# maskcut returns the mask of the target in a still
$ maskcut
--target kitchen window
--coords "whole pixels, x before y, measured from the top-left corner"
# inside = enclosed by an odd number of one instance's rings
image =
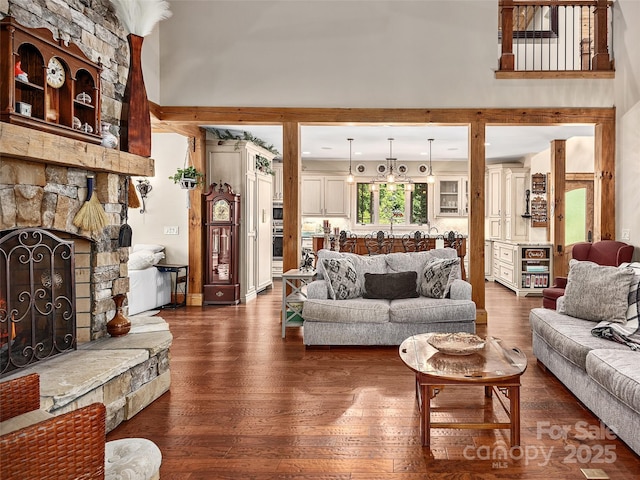
[[[393,218],[393,225],[404,224],[427,224],[427,213],[428,183],[415,183],[413,192],[405,191],[404,184],[396,184],[395,190],[388,189],[386,184],[380,184],[378,189],[371,191],[369,183],[357,183],[356,214],[357,223],[361,225],[390,225]]]

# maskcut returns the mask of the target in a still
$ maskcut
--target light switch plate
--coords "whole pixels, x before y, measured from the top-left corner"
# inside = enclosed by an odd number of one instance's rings
[[[167,235],[178,235],[179,233],[179,227],[177,226],[164,226],[164,234]]]
[[[621,240],[625,241],[629,241],[630,239],[630,229],[622,229],[621,234]]]

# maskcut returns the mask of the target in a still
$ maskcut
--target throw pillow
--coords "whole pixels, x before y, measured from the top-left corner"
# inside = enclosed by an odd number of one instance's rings
[[[601,266],[592,262],[572,259],[569,264],[569,270],[564,297],[564,301],[559,308],[558,312],[574,317],[598,322],[605,321],[620,323],[626,323],[626,314],[628,307],[629,288],[634,275],[632,268],[622,268],[611,266]]]
[[[459,261],[461,260],[457,257],[453,259],[440,259],[428,261],[425,266],[421,276],[420,292],[423,296],[440,299],[445,298],[449,291],[450,285],[456,277],[456,267],[459,272]]]
[[[419,294],[416,289],[417,272],[413,271],[381,274],[364,273],[365,283],[365,289],[364,298],[377,299],[388,299],[390,300],[408,298],[417,298]]]
[[[631,268],[634,272],[634,276],[629,288],[628,303],[628,308],[626,314],[626,321],[631,322],[640,320],[640,262],[635,262],[631,263],[622,263],[619,268]]]
[[[129,255],[128,264],[128,270],[143,270],[152,267],[155,263],[154,253],[150,251],[141,250],[141,251],[134,252]]]
[[[134,252],[141,251],[150,251],[153,253],[163,252],[162,251],[166,248],[162,245],[156,244],[137,244],[132,247],[132,251]]]
[[[328,289],[330,297],[334,300],[342,300],[359,297],[361,293],[361,286],[354,266],[350,259],[343,258],[331,258],[322,260],[323,269],[328,281]]]

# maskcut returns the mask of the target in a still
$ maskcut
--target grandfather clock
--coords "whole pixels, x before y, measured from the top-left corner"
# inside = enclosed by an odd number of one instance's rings
[[[239,232],[240,210],[240,195],[234,193],[228,183],[220,184],[212,183],[208,193],[204,195],[204,207],[203,218],[205,222],[204,228],[206,252],[204,271],[204,304],[238,304],[240,300],[239,267]]]

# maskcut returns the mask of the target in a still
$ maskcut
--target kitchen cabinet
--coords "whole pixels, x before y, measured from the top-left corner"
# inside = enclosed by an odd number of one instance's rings
[[[239,260],[240,280],[240,298],[242,302],[248,302],[256,298],[258,292],[272,286],[272,245],[273,233],[272,222],[273,200],[273,176],[256,168],[256,155],[273,160],[274,154],[248,141],[221,141],[217,139],[207,142],[207,183],[228,183],[236,193],[242,196],[240,220],[240,256]]]
[[[492,165],[487,168],[486,179],[486,199],[487,209],[485,234],[487,239],[521,241],[526,241],[528,237],[529,225],[527,219],[522,217],[526,210],[526,193],[529,175],[528,169],[514,166]]]
[[[346,217],[349,217],[349,195],[348,184],[343,177],[313,175],[302,175],[302,203],[301,207],[302,216]]]
[[[484,248],[485,264],[484,262],[485,268],[485,279],[491,281],[493,280],[493,261],[492,263],[493,255],[493,242],[488,240],[484,242],[485,247]]]
[[[494,241],[492,258],[493,266],[493,280],[511,289],[519,296],[541,296],[543,288],[549,287],[552,265],[551,244],[537,244]]]
[[[273,161],[272,168],[274,172],[273,179],[273,202],[283,202],[283,193],[284,189],[283,184],[283,166],[282,162]]]
[[[436,181],[435,206],[436,216],[468,216],[468,178],[465,174],[464,176],[438,176]]]

